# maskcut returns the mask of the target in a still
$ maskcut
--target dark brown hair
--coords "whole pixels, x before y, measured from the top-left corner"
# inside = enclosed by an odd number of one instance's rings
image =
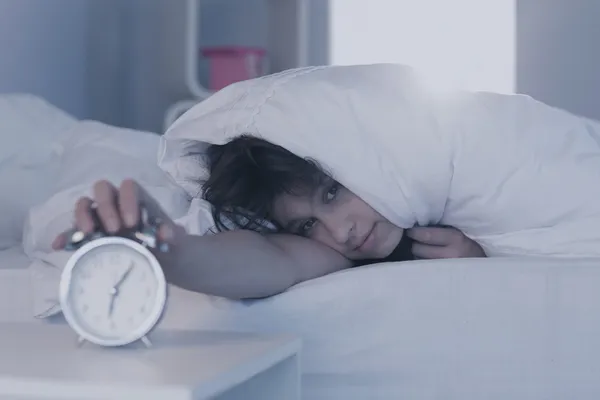
[[[224,145],[211,145],[206,153],[210,176],[203,186],[203,198],[213,205],[212,211],[216,226],[219,231],[235,228],[250,229],[260,231],[269,231],[268,221],[275,229],[279,228],[273,219],[273,208],[275,199],[282,194],[302,195],[319,187],[327,177],[317,163],[297,156],[285,149],[261,139],[244,135],[236,138]]]

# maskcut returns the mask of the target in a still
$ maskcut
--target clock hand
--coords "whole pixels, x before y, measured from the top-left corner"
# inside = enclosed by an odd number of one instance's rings
[[[118,289],[129,272],[131,268],[131,266],[117,281],[110,289],[109,292],[110,297],[108,311],[108,315],[111,316],[113,312],[115,299],[118,294]]]
[[[113,289],[118,291],[118,289],[122,284],[128,276],[132,270],[135,264],[132,261],[130,265],[128,268],[114,286]]]
[[[116,295],[116,292],[111,292],[111,296],[109,306],[108,315],[111,317],[114,309],[114,303]]]
[[[120,286],[125,280],[132,270],[135,264],[132,261],[130,265],[128,268],[110,290],[109,293],[111,297],[110,300],[108,314],[109,312],[109,316],[112,315],[114,309],[114,305],[115,299],[116,298],[118,294],[118,290]]]

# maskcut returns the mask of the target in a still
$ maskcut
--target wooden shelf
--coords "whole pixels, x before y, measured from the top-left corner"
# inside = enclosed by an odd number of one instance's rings
[[[201,85],[199,71],[200,27],[202,3],[211,0],[163,0],[164,23],[163,62],[170,73],[164,78],[168,83],[169,90],[175,98],[179,99],[170,105],[166,111],[164,119],[164,129],[171,125],[177,118],[195,104],[211,96],[211,92]],[[264,0],[267,5],[268,36],[267,49],[270,73],[308,65],[309,7],[309,0]]]

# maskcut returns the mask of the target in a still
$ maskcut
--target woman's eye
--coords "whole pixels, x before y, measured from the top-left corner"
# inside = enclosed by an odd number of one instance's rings
[[[303,236],[307,236],[309,235],[311,230],[314,226],[316,222],[316,220],[315,219],[311,219],[307,221],[300,226],[300,234]]]
[[[336,198],[339,188],[339,184],[337,182],[330,187],[325,196],[326,203],[328,203],[332,201]]]

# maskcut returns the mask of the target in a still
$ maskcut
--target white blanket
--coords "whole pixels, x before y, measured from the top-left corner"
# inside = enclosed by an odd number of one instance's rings
[[[520,95],[509,96],[489,93],[435,92],[426,88],[409,68],[393,65],[366,66],[303,68],[232,85],[194,107],[179,119],[163,137],[159,165],[193,196],[199,196],[201,179],[207,175],[200,156],[207,143],[223,143],[240,134],[255,135],[282,146],[296,154],[318,160],[340,181],[398,226],[406,228],[418,224],[445,224],[455,226],[482,245],[488,255],[600,256],[600,125]]]
[[[5,94],[0,97],[0,250],[20,246],[23,233],[23,221],[30,207],[44,201],[51,191],[52,181],[60,165],[61,148],[57,144],[67,130],[75,124],[76,120],[57,108],[37,97],[25,94]]]

